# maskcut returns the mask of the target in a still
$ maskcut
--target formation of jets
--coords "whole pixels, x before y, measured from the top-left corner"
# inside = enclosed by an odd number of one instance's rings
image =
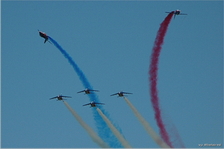
[[[85,106],[90,105],[90,107],[97,107],[97,105],[106,105],[104,103],[100,103],[92,101],[92,102],[82,105]],[[62,101],[66,99],[64,98],[73,98],[71,96],[67,96],[59,95],[51,98],[50,99],[50,100],[53,99],[63,100]],[[126,95],[123,94],[131,94],[133,93],[124,92],[123,91],[110,95],[111,96],[118,95],[118,97],[122,97]],[[98,90],[86,89],[78,92],[77,93],[85,92],[85,94],[91,94],[91,92],[98,92]]]
[[[181,13],[181,10],[178,10],[177,8],[177,10],[169,12],[165,12],[168,13],[169,13],[173,12],[174,14],[174,19],[176,15],[188,15],[184,13]]]
[[[47,41],[51,43],[49,40],[49,38],[47,34],[38,30],[40,37],[44,38],[45,39],[44,42],[45,44]],[[86,89],[78,92],[76,93],[80,93],[84,92],[86,94],[91,94],[93,92],[99,92],[99,90],[95,90],[89,89],[88,88]],[[85,106],[90,105],[90,107],[96,107],[96,105],[106,105],[103,103],[98,103],[93,101],[89,103],[82,105]],[[174,19],[176,15],[188,15],[184,13],[181,13],[181,11],[177,9],[178,10],[175,10],[170,12],[164,12],[167,13],[171,13],[173,12],[174,15]],[[65,100],[64,98],[72,98],[69,96],[57,95],[59,96],[56,96],[49,99],[52,99]],[[120,91],[122,92],[115,93],[109,96],[119,95],[118,96],[118,97],[122,97],[126,95],[123,94],[133,94],[131,93],[126,92]]]

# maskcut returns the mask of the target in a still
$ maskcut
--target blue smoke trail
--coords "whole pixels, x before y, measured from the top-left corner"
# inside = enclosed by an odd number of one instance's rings
[[[122,146],[121,144],[111,131],[110,129],[99,114],[95,109],[96,108],[92,108],[93,112],[94,120],[95,120],[99,136],[113,148],[121,148]],[[85,88],[92,89],[92,87],[82,71],[81,70],[71,57],[56,41],[49,36],[48,36],[50,41],[56,46],[68,61],[71,64],[75,71],[78,75],[82,83]],[[88,94],[90,101],[100,102],[96,94],[92,93],[94,94]],[[97,107],[110,119],[109,116],[109,114],[104,110],[102,106]],[[121,132],[121,129],[118,128],[119,127],[115,125],[119,131]]]

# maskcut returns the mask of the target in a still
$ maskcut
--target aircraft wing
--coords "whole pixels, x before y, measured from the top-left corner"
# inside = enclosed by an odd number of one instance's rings
[[[182,13],[178,14],[181,15],[186,15],[188,14]]]
[[[123,92],[125,94],[131,94],[133,93]]]
[[[119,93],[114,93],[116,94],[109,95],[112,96],[117,95]]]
[[[106,105],[104,103],[96,103],[94,104],[99,104]]]
[[[71,98],[73,97],[67,96],[60,96],[63,97],[67,98]]]
[[[85,92],[85,90],[81,90],[83,91],[76,92],[78,93]]]
[[[167,13],[173,13],[175,11],[170,11],[172,12],[164,12]]]
[[[99,90],[88,90],[90,91],[94,91],[99,92]]]
[[[86,104],[82,105],[85,106],[92,104],[90,103]]]
[[[49,99],[54,99],[58,97],[56,96]]]

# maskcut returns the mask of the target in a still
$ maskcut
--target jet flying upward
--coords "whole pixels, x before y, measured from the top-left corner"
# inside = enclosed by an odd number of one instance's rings
[[[169,13],[173,12],[174,14],[174,19],[176,15],[188,15],[184,13],[181,13],[181,10],[178,10],[177,8],[177,10],[169,12],[165,12],[168,13]]]
[[[57,98],[59,100],[64,100],[64,98],[62,97],[68,98],[72,98],[69,96],[57,95],[59,96],[56,96],[49,99],[56,99]]]
[[[92,91],[99,92],[98,90],[92,90],[87,88],[87,89],[77,92],[78,93],[85,92],[85,94],[91,94]]]
[[[87,104],[82,105],[85,106],[90,105],[90,107],[96,107],[96,104],[106,105],[103,103],[97,103],[93,101]]]
[[[46,43],[46,41],[50,42],[51,43],[48,39],[48,35],[45,33],[38,30],[40,36],[45,39],[44,43]]]
[[[111,96],[118,95],[118,97],[123,97],[125,93],[126,94],[131,94],[133,93],[124,92],[123,91],[110,95]]]

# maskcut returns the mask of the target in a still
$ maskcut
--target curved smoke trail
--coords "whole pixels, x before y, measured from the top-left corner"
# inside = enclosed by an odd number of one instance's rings
[[[93,129],[89,127],[82,119],[70,106],[66,101],[63,101],[65,105],[75,118],[80,124],[87,132],[93,141],[101,147],[104,148],[109,148],[109,147],[96,133],[92,130]]]
[[[149,76],[150,86],[151,100],[155,113],[155,118],[157,122],[157,124],[160,130],[160,134],[163,140],[171,147],[179,147],[183,148],[185,146],[184,145],[174,125],[172,123],[172,130],[169,129],[168,133],[167,130],[167,125],[165,126],[163,121],[162,116],[161,110],[159,105],[159,101],[157,87],[157,80],[158,64],[160,52],[164,41],[164,38],[166,34],[168,27],[174,13],[175,12],[172,12],[168,14],[168,15],[161,24],[159,29],[157,33],[157,37],[156,37],[152,53],[151,58],[151,62],[149,70],[149,72],[150,78]],[[171,136],[175,138],[175,140],[171,140]]]
[[[155,118],[158,126],[160,130],[160,134],[163,140],[171,147],[173,147],[172,142],[171,144],[170,139],[164,124],[162,119],[161,110],[160,110],[158,94],[157,87],[157,81],[158,63],[159,57],[163,42],[164,42],[164,38],[166,34],[168,27],[173,15],[173,12],[172,12],[168,14],[168,15],[161,24],[159,29],[157,33],[157,36],[155,40],[154,46],[152,51],[150,69],[149,67],[149,72],[150,90],[151,100],[155,113]]]
[[[99,136],[106,142],[110,145],[110,147],[116,148],[118,147],[122,147],[122,146],[118,140],[111,131],[110,129],[99,114],[93,107],[93,113],[94,119],[96,122],[96,124],[98,131]],[[68,61],[70,63],[77,74],[82,83],[85,88],[92,89],[92,87],[89,82],[87,78],[86,78],[84,74],[75,62],[67,52],[52,38],[49,36],[48,36],[50,41],[56,46]],[[97,96],[93,93],[94,94],[88,94],[90,101],[100,102]],[[104,114],[109,118],[109,114],[101,107],[103,106],[99,106],[99,107]],[[114,125],[117,127],[119,126]],[[117,130],[121,131],[120,129]]]

